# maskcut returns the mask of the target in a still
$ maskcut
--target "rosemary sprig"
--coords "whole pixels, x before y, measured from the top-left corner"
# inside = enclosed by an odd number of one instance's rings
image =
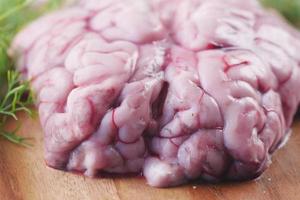
[[[29,89],[29,82],[23,82],[20,80],[20,76],[18,72],[14,71],[7,71],[7,91],[5,95],[1,98],[0,105],[0,135],[6,139],[14,143],[23,145],[28,147],[28,143],[26,143],[26,138],[16,135],[18,128],[14,130],[9,132],[10,131],[5,130],[5,125],[8,119],[12,118],[17,121],[18,119],[16,114],[20,111],[23,111],[32,116],[33,113],[29,107],[33,104],[33,96]]]

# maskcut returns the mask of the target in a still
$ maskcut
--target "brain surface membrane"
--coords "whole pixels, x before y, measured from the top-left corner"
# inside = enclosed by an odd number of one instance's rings
[[[150,185],[160,187],[179,185],[190,180],[200,179],[212,182],[226,180],[246,180],[258,177],[271,163],[271,155],[288,139],[290,127],[300,99],[299,87],[300,83],[300,34],[288,25],[277,14],[264,11],[255,0],[244,1],[236,0],[143,0],[87,0],[39,19],[23,30],[16,38],[11,48],[11,52],[17,59],[18,68],[31,83],[38,100],[37,105],[44,134],[46,164],[54,168],[71,171],[81,172],[88,176],[97,176],[106,173],[120,174],[127,173],[143,173]]]

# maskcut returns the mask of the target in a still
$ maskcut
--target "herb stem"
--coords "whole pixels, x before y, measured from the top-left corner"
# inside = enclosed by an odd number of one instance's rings
[[[21,10],[27,6],[34,1],[32,0],[27,0],[22,3],[18,5],[7,11],[1,15],[0,16],[0,22],[2,21],[13,14]]]

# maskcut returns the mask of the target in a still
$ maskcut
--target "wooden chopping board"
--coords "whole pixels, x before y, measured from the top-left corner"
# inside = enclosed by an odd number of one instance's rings
[[[161,189],[153,188],[147,185],[145,180],[140,177],[122,177],[98,179],[93,179],[48,168],[45,164],[43,158],[43,137],[41,128],[37,119],[31,119],[20,114],[20,120],[22,124],[19,134],[34,138],[33,139],[34,146],[30,148],[24,148],[10,143],[4,140],[0,140],[0,200],[111,200],[199,200],[228,200],[300,200],[300,119],[295,120],[293,127],[293,134],[288,144],[276,153],[273,157],[273,163],[262,177],[253,181],[238,183],[226,183],[213,185],[200,183],[196,183],[175,188]],[[13,127],[15,122],[10,122],[7,127]]]

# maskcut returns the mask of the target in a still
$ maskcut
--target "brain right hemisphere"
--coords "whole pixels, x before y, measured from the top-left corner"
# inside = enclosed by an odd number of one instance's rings
[[[188,1],[178,0],[174,3],[164,0],[137,1],[133,0],[89,0],[80,2],[73,7],[46,16],[36,21],[19,34],[12,45],[11,52],[17,59],[19,68],[23,75],[30,80],[37,95],[40,119],[45,135],[45,159],[49,166],[64,170],[81,172],[88,176],[96,176],[103,173],[143,173],[150,185],[160,187],[173,186],[199,178],[209,181],[232,180],[242,180],[256,178],[270,165],[272,155],[288,138],[293,117],[297,109],[300,99],[298,88],[300,84],[299,54],[300,46],[299,34],[275,14],[264,11],[255,0],[248,1],[242,4],[237,0],[192,0]]]

